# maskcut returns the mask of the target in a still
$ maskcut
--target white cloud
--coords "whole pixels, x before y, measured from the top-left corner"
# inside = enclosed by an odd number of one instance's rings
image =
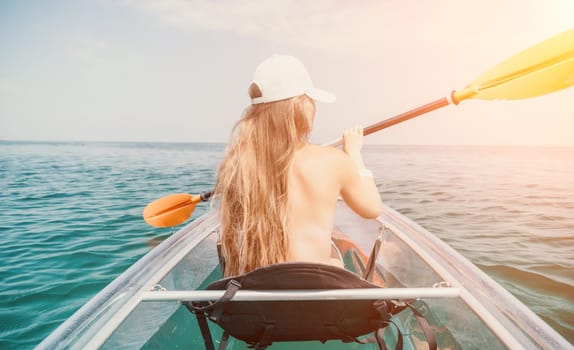
[[[10,92],[14,90],[14,85],[10,83],[6,80],[0,80],[0,98],[2,95],[6,95]]]
[[[455,0],[405,2],[401,1],[381,1],[285,0],[281,1],[259,0],[246,1],[242,0],[213,1],[209,0],[124,0],[131,6],[156,16],[165,24],[186,30],[220,31],[277,43],[368,56],[380,56],[392,49],[404,49],[422,53],[448,47],[460,50],[471,48],[481,41],[491,42],[493,46],[516,38],[534,36],[537,41],[571,26],[572,14],[562,14],[572,7],[570,0],[551,0],[543,3],[525,4],[520,0],[508,0],[504,2],[462,2]],[[532,20],[541,24],[533,29]],[[518,46],[529,45],[526,40]]]
[[[303,0],[271,1],[264,0],[244,1],[237,0],[219,1],[152,0],[136,1],[127,0],[129,5],[155,15],[165,24],[184,29],[201,29],[211,31],[230,32],[239,35],[274,42],[328,50],[344,51],[351,49],[363,49],[373,46],[369,40],[383,23],[381,15],[385,10],[380,2],[348,2],[324,0],[307,1]]]
[[[74,59],[90,66],[96,66],[101,64],[110,46],[106,41],[83,35],[84,36],[76,36],[67,50],[68,55]]]

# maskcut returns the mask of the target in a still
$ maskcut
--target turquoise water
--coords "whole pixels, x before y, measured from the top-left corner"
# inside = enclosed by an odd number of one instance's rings
[[[72,143],[34,143],[0,142],[0,279],[0,349],[23,349],[32,348],[109,282],[174,230],[149,228],[141,219],[141,211],[147,203],[159,197],[176,192],[198,193],[211,188],[224,146],[219,144]],[[374,171],[385,202],[437,235],[497,280],[570,341],[574,342],[574,184],[574,148],[418,147],[370,146],[365,149],[366,162]],[[209,208],[201,204],[194,214],[195,218]]]

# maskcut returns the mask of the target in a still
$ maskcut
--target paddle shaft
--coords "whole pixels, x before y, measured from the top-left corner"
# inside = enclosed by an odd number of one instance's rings
[[[446,106],[450,104],[458,104],[458,101],[454,99],[454,90],[449,97],[444,97],[442,98],[400,114],[368,126],[369,127],[364,128],[363,134],[366,136],[392,126],[411,119],[421,115]],[[341,137],[337,139],[323,144],[323,146],[337,146],[341,145],[343,141]]]

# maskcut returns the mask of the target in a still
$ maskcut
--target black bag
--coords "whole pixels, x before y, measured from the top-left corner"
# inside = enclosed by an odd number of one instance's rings
[[[209,303],[184,303],[189,310],[196,314],[208,349],[213,349],[211,337],[205,319],[205,315],[224,330],[224,338],[220,347],[225,346],[225,340],[230,335],[247,343],[258,349],[264,349],[275,341],[324,341],[337,339],[347,342],[357,341],[360,336],[375,332],[375,340],[381,349],[387,349],[382,340],[382,329],[389,325],[391,316],[410,306],[393,300],[336,300],[288,301],[234,301],[233,296],[237,290],[326,290],[368,288],[381,288],[348,271],[331,265],[306,263],[281,263],[257,269],[245,274],[216,281],[207,286],[206,290],[226,290],[225,295],[217,301]],[[402,348],[402,336],[399,331],[398,348]],[[429,339],[429,344],[435,341]]]

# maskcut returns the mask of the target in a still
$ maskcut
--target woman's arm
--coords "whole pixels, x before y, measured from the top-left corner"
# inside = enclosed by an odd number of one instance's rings
[[[382,211],[382,201],[372,174],[365,166],[361,153],[363,142],[363,131],[362,127],[356,127],[345,130],[343,137],[343,152],[340,152],[338,163],[338,168],[341,175],[341,196],[351,209],[361,216],[367,218],[376,218]]]

